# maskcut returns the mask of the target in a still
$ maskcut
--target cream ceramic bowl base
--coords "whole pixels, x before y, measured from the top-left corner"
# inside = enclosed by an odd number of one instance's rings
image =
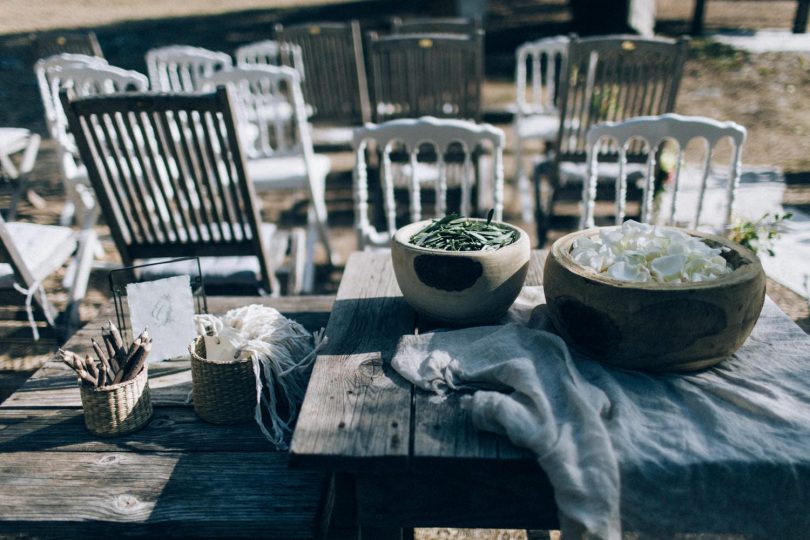
[[[519,294],[527,274],[530,257],[530,242],[527,234],[518,228],[509,226],[519,232],[520,236],[516,242],[496,250],[458,252],[421,248],[410,244],[409,239],[417,232],[430,224],[430,219],[402,227],[396,232],[392,244],[392,258],[396,279],[406,301],[418,312],[427,318],[445,325],[458,326],[467,326],[494,322],[504,315]]]
[[[597,234],[598,228],[569,234],[555,242],[546,261],[544,272],[544,288],[550,317],[560,335],[572,346],[591,358],[619,367],[649,371],[689,371],[706,368],[727,359],[743,344],[758,319],[765,298],[765,275],[758,258],[754,253],[722,237],[693,231],[686,231],[715,247],[721,246],[729,249],[723,256],[734,271],[715,280],[697,283],[671,284],[625,282],[599,275],[576,264],[570,256],[571,246],[576,239]]]

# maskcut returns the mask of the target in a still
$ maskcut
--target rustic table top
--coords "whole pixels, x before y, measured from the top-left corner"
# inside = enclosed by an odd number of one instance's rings
[[[215,426],[199,420],[187,399],[192,384],[188,361],[159,363],[150,367],[149,379],[154,415],[147,427],[127,436],[105,439],[92,436],[85,428],[76,376],[63,363],[51,360],[42,367],[0,407],[0,536],[16,533],[59,536],[168,533],[186,535],[311,538],[323,490],[307,488],[327,478],[319,472],[300,471],[290,474],[286,452],[275,452],[254,423],[231,426]],[[209,313],[219,313],[254,302],[271,306],[313,331],[326,325],[334,300],[332,296],[273,298],[245,297],[208,297]],[[67,342],[65,347],[78,353],[89,352],[90,336],[98,337],[101,325],[114,315],[111,305]],[[278,485],[292,486],[280,495]]]
[[[388,253],[353,253],[347,264],[326,333],[330,341],[317,359],[290,447],[290,463],[297,467],[335,471],[353,479],[361,525],[381,529],[420,526],[555,528],[556,512],[550,483],[532,455],[512,445],[506,438],[477,430],[459,403],[460,395],[452,393],[443,401],[436,400],[431,393],[415,388],[391,368],[390,361],[401,336],[429,330],[402,298]],[[750,341],[736,355],[738,359],[751,357],[755,366],[770,355],[793,360],[807,357],[807,336],[768,298]],[[526,286],[541,285],[546,252],[536,251],[532,255]]]
[[[326,333],[329,340],[324,352],[317,359],[291,445],[291,461],[297,465],[349,471],[358,469],[363,472],[377,466],[390,470],[397,467],[410,467],[414,462],[456,458],[469,462],[491,461],[497,464],[538,469],[532,455],[501,437],[477,430],[458,404],[459,396],[451,394],[446,401],[438,402],[427,392],[417,391],[389,366],[389,362],[400,337],[419,330],[421,322],[402,296],[395,278],[390,256],[387,252],[359,252],[351,255],[346,267]],[[533,251],[525,285],[541,285],[546,251]]]

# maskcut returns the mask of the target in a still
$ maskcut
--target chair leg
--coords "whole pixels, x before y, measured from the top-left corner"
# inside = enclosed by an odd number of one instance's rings
[[[63,315],[63,330],[65,339],[69,339],[80,321],[79,307],[86,293],[93,261],[95,247],[97,243],[97,236],[93,228],[81,231],[76,253],[67,272],[72,278],[67,286],[68,292],[68,305]]]
[[[15,175],[12,167],[5,166],[4,168],[9,168],[9,176],[17,176],[16,180],[17,186],[12,195],[6,219],[12,222],[16,217],[17,208],[22,195],[27,192],[27,188],[29,181],[29,176],[34,166],[40,145],[40,136],[36,134],[31,134],[26,147],[18,170],[19,172]],[[8,161],[3,162],[10,165]]]
[[[542,248],[544,245],[546,240],[545,219],[542,202],[541,179],[541,175],[536,167],[533,173],[534,193],[535,220],[537,235],[538,248]]]
[[[323,191],[313,197],[312,203],[308,212],[308,221],[311,223],[316,222],[318,229],[318,235],[325,249],[328,263],[333,266],[337,263],[334,259],[328,234],[327,217],[327,212]],[[325,185],[323,189],[325,190]]]
[[[310,217],[305,239],[305,246],[302,246],[302,255],[304,263],[301,286],[302,292],[309,293],[314,289],[315,277],[315,248],[316,238],[320,232],[321,223]],[[332,264],[330,252],[327,247],[327,261]],[[310,214],[314,214],[314,209],[310,207]]]
[[[492,176],[492,155],[488,155],[482,151],[478,156],[476,162],[478,178],[477,185],[477,191],[476,210],[479,215],[486,215],[490,208],[494,207],[493,187],[494,179]]]
[[[521,205],[521,218],[524,223],[530,223],[532,219],[532,209],[531,196],[529,192],[530,188],[530,184],[528,176],[526,172],[523,153],[523,141],[521,137],[516,136],[516,142],[515,155],[517,171],[516,171],[518,192]]]
[[[28,174],[21,174],[16,181],[16,186],[12,193],[10,202],[6,217],[6,221],[14,221],[16,218],[17,210],[22,194],[26,192],[28,183]]]
[[[312,265],[312,254],[308,252],[310,247],[314,248],[314,241],[310,242],[307,238],[313,235],[307,233],[304,229],[296,228],[290,232],[290,255],[291,263],[288,278],[288,293],[293,294],[310,293],[312,290],[312,283],[308,280],[313,271],[307,268],[308,265]]]
[[[59,226],[69,226],[72,222],[75,211],[75,207],[74,203],[69,200],[66,200],[59,218]]]

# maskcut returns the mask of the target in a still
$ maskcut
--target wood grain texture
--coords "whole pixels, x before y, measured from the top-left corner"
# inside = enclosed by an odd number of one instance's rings
[[[115,438],[97,438],[86,430],[82,410],[78,408],[0,408],[0,453],[13,452],[57,451],[72,452],[104,452],[123,451],[146,452],[263,452],[274,451],[273,447],[263,436],[255,423],[226,426],[215,426],[202,421],[190,407],[157,407],[147,426],[138,432]]]
[[[400,336],[413,331],[415,316],[402,297],[394,277],[389,253],[357,252],[348,261],[326,333],[330,342],[316,361],[291,445],[291,460],[294,464],[329,467],[337,465],[365,467],[371,461],[382,460],[392,467],[398,461],[404,464],[409,452],[411,412],[411,385],[390,368],[389,361]]]
[[[57,529],[61,536],[169,534],[173,536],[301,538],[312,538],[319,526],[315,517],[321,504],[321,489],[311,489],[324,483],[324,477],[318,473],[288,472],[286,454],[273,452],[174,453],[92,452],[73,453],[41,451],[4,453],[0,473],[0,535],[52,533]]]

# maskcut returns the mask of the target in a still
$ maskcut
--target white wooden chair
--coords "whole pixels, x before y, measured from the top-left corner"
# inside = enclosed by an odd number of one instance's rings
[[[327,156],[314,153],[298,72],[292,68],[281,66],[255,65],[241,65],[227,71],[217,73],[200,80],[201,87],[211,89],[223,84],[231,87],[237,104],[237,114],[240,125],[255,128],[255,132],[244,127],[239,129],[244,141],[249,137],[251,146],[248,152],[247,172],[258,192],[281,190],[305,190],[310,198],[308,219],[312,233],[317,233],[326,251],[328,260],[332,263],[332,252],[328,234],[325,194],[326,178],[331,169],[331,161]],[[308,248],[308,258],[311,266],[313,253],[311,244]],[[311,276],[307,274],[307,283],[311,283]],[[316,234],[310,234],[312,240]]]
[[[21,197],[27,189],[28,177],[34,166],[40,143],[40,136],[26,129],[20,128],[0,128],[0,173],[10,182],[16,184],[12,188],[12,194],[6,217],[9,221],[14,221],[18,204]],[[15,164],[12,157],[21,153],[19,164]]]
[[[42,58],[35,63],[34,70],[36,75],[41,98],[45,112],[46,125],[52,138],[56,139],[56,133],[57,111],[61,109],[58,101],[52,92],[51,72],[62,67],[76,64],[85,65],[107,65],[107,61],[101,57],[72,53],[64,53]]]
[[[594,211],[598,173],[599,157],[605,155],[605,148],[615,149],[618,156],[618,174],[616,181],[615,223],[619,224],[624,221],[627,186],[627,156],[628,146],[639,140],[644,142],[649,150],[644,175],[641,214],[641,222],[685,225],[676,218],[679,203],[683,195],[682,188],[686,146],[696,138],[705,141],[706,148],[700,174],[693,220],[686,225],[696,229],[703,224],[704,200],[711,173],[711,157],[718,143],[727,138],[734,144],[726,187],[726,204],[723,210],[722,230],[730,224],[740,179],[742,147],[746,139],[746,128],[732,122],[720,122],[707,118],[666,114],[661,116],[638,117],[619,123],[606,123],[592,127],[587,134],[587,153],[588,175],[583,187],[583,211],[580,224],[581,228],[594,227]],[[677,163],[671,187],[669,208],[661,208],[662,215],[656,219],[653,208],[656,151],[667,139],[677,143],[678,151]]]
[[[435,192],[435,207],[434,216],[443,217],[449,210],[447,196],[448,191],[445,156],[452,145],[460,145],[464,154],[460,201],[459,208],[455,209],[462,215],[469,215],[473,206],[472,194],[476,182],[472,155],[476,148],[486,143],[491,146],[494,157],[493,162],[492,187],[495,219],[502,220],[503,204],[503,150],[505,138],[503,131],[490,125],[458,120],[424,117],[420,119],[400,119],[378,124],[369,124],[355,130],[354,139],[356,162],[354,171],[355,223],[360,250],[369,247],[387,247],[397,227],[397,214],[391,156],[392,152],[404,149],[409,157],[410,169],[408,219],[413,222],[423,219],[421,196],[423,185],[418,173],[424,168],[418,166],[418,158],[421,146],[428,145],[435,150],[439,177],[433,184]],[[372,224],[369,214],[369,193],[367,167],[365,154],[369,144],[374,144],[382,153],[381,177],[382,201],[385,218],[385,229],[381,231]]]
[[[125,265],[154,262],[162,258],[200,257],[206,286],[227,288],[229,293],[247,288],[279,294],[281,290],[276,272],[287,271],[289,292],[301,292],[304,271],[303,247],[306,243],[305,230],[280,231],[273,223],[261,224],[255,192],[248,173],[236,125],[235,111],[227,87],[219,87],[215,93],[178,94],[121,94],[79,99],[68,102],[66,93],[61,94],[72,130],[114,241]],[[168,269],[160,265],[165,272],[185,272],[187,267]]]
[[[199,79],[230,68],[234,64],[229,54],[208,50],[203,48],[181,45],[173,45],[149,50],[145,57],[152,89],[165,92],[181,92],[186,93],[199,91]]]
[[[286,65],[294,68],[298,71],[302,82],[305,78],[305,67],[303,62],[302,51],[301,47],[292,43],[285,43],[273,40],[264,40],[247,44],[236,49],[235,56],[237,65],[268,65],[281,66]]]
[[[558,36],[525,43],[516,50],[516,108],[513,123],[513,130],[515,137],[515,152],[517,169],[518,191],[521,201],[522,221],[527,222],[532,221],[532,199],[530,193],[530,182],[525,163],[524,144],[526,140],[538,140],[543,142],[545,150],[548,151],[549,144],[556,140],[559,129],[559,114],[556,103],[559,74],[565,74],[565,62],[567,57],[569,38],[565,36]]]
[[[15,304],[25,308],[35,341],[39,339],[39,330],[36,323],[36,314],[41,315],[49,326],[57,330],[60,341],[67,339],[79,323],[79,308],[86,291],[96,238],[93,229],[87,229],[79,232],[66,227],[17,222],[7,222],[0,216],[0,289],[4,297],[9,296],[15,299]],[[43,281],[67,264],[68,268],[63,282],[67,292],[66,308],[60,313],[49,300],[43,287]]]
[[[145,91],[148,87],[148,79],[140,73],[111,66],[104,61],[89,56],[75,63],[75,55],[64,54],[38,62],[35,69],[39,80],[43,102],[46,106],[46,117],[52,138],[56,141],[58,158],[63,177],[67,199],[60,222],[63,226],[69,223],[77,210],[76,220],[82,227],[91,226],[95,218],[93,214],[81,213],[86,210],[93,211],[94,205],[92,192],[88,189],[89,185],[86,169],[80,160],[73,136],[69,131],[63,108],[59,100],[60,89],[69,88],[75,95],[80,97],[129,91]]]

